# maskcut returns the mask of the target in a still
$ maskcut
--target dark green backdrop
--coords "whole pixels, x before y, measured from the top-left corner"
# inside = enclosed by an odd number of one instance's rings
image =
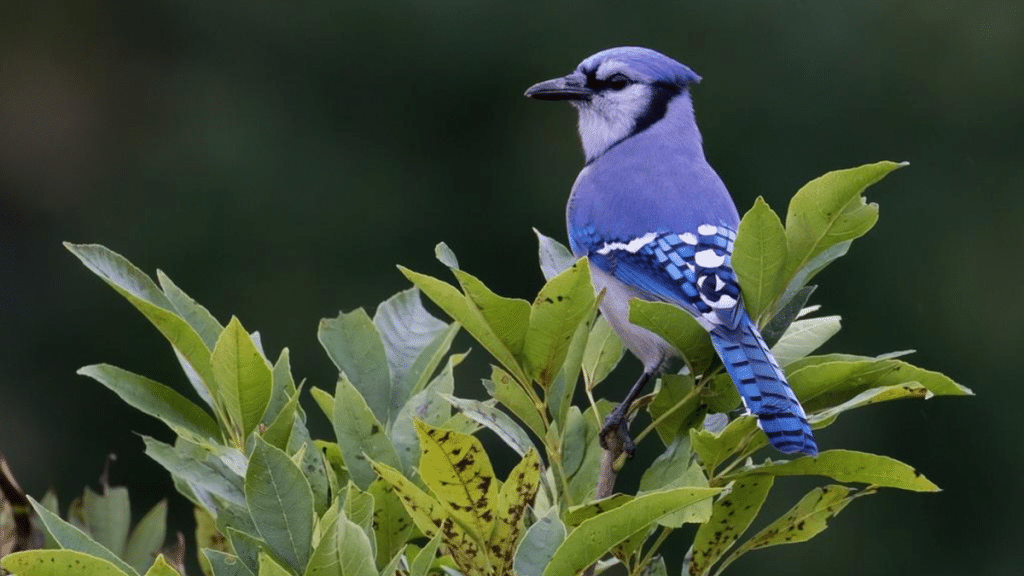
[[[826,313],[843,315],[845,329],[827,348],[869,355],[915,347],[914,362],[949,374],[978,393],[976,398],[897,403],[863,410],[820,434],[820,445],[875,451],[911,462],[946,490],[934,496],[891,492],[857,502],[813,543],[750,554],[731,574],[1011,574],[1020,572],[1022,444],[1019,431],[1022,289],[1020,221],[1024,214],[1024,12],[1019,1],[673,2],[503,3],[464,0],[424,2],[190,2],[169,0],[120,4],[87,1],[4,3],[0,34],[0,449],[31,494],[55,485],[64,504],[99,474],[105,453],[119,454],[112,478],[131,487],[140,511],[174,489],[132,431],[168,438],[168,433],[74,370],[104,360],[183,387],[174,358],[155,330],[61,247],[61,240],[105,243],[152,273],[159,266],[224,321],[233,313],[261,334],[270,354],[289,345],[296,373],[330,389],[335,372],[315,339],[318,318],[376,302],[406,286],[395,265],[441,274],[432,246],[444,239],[471,270],[503,294],[531,297],[541,284],[531,226],[563,239],[563,203],[581,161],[570,107],[532,102],[520,96],[528,84],[567,72],[592,51],[623,44],[646,45],[677,57],[706,78],[694,95],[708,155],[744,212],[760,194],[779,212],[799,185],[825,171],[888,158],[912,162],[869,193],[881,206],[881,222],[821,278],[816,300]],[[475,395],[488,358],[479,348],[459,371],[463,395]],[[189,531],[189,509],[175,497],[174,526]],[[608,388],[624,388],[635,375],[630,363]]]

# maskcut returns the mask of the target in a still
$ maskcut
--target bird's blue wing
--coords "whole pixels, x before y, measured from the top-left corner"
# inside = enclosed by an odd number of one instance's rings
[[[653,232],[633,238],[608,240],[583,234],[579,247],[586,247],[592,263],[605,272],[655,299],[673,303],[689,311],[709,330],[714,345],[727,371],[735,383],[747,410],[758,417],[758,423],[773,446],[785,453],[817,454],[817,447],[802,407],[786,381],[785,376],[741,302],[739,285],[730,264],[735,231],[721,225],[703,225],[693,232]]]
[[[651,232],[634,238],[608,239],[584,232],[580,244],[587,251],[592,263],[624,283],[650,295],[652,299],[674,303],[689,311],[709,329],[716,327],[735,329],[741,317],[740,289],[731,265],[731,254],[736,232],[722,225],[703,225],[692,231],[663,231]]]

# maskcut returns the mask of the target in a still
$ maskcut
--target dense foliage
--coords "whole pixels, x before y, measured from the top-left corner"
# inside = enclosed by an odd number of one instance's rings
[[[754,455],[768,443],[752,417],[737,413],[740,398],[716,359],[707,335],[688,314],[668,304],[634,301],[630,320],[665,337],[685,355],[685,367],[664,377],[635,405],[650,421],[635,437],[641,449],[663,451],[641,478],[639,492],[594,499],[599,478],[626,464],[622,459],[603,469],[597,433],[613,402],[597,397],[597,388],[623,357],[622,343],[598,313],[587,261],[575,261],[562,245],[538,233],[545,284],[533,302],[499,296],[459,266],[454,253],[441,243],[436,255],[453,273],[459,286],[402,268],[414,287],[383,301],[372,317],[361,309],[321,321],[318,338],[340,372],[334,391],[309,387],[311,396],[333,425],[334,439],[311,439],[286,348],[272,363],[259,338],[234,318],[224,325],[159,271],[155,282],[117,253],[96,245],[68,245],[69,250],[143,314],[171,344],[204,409],[168,386],[113,366],[95,365],[80,369],[137,408],[163,421],[177,436],[172,445],[145,436],[146,453],[170,472],[179,491],[195,505],[202,570],[212,576],[357,576],[440,573],[474,575],[565,576],[623,565],[630,575],[668,573],[658,549],[673,531],[689,523],[698,526],[682,572],[695,576],[721,573],[740,555],[759,548],[809,540],[853,500],[885,488],[935,492],[938,488],[914,468],[885,456],[832,448],[812,457],[778,460],[775,451],[755,462]],[[945,376],[910,365],[897,353],[876,357],[812,353],[839,330],[838,316],[813,317],[811,279],[875,224],[879,210],[862,197],[865,189],[901,165],[885,162],[827,174],[805,186],[792,199],[784,223],[760,198],[741,221],[733,260],[749,312],[761,327],[816,430],[830,425],[844,412],[882,401],[971,393]],[[163,509],[156,509],[128,536],[127,492],[116,509],[116,529],[60,519],[54,501],[30,502],[57,549],[21,551],[2,558],[3,568],[22,576],[78,574],[170,576],[183,570],[156,553],[161,543],[131,544],[144,522],[163,528]],[[497,361],[484,385],[490,400],[456,398],[453,369],[466,355],[449,351],[458,330],[464,329]],[[838,483],[812,489],[787,512],[741,543],[779,476],[822,476]],[[505,479],[498,478],[476,433],[486,427],[522,457]],[[452,318],[451,324],[434,317],[421,305],[421,292]],[[585,405],[573,404],[581,381]],[[85,508],[98,497],[85,492]]]

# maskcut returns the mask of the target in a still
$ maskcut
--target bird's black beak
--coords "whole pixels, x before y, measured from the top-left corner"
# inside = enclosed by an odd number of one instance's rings
[[[551,101],[588,101],[595,95],[593,90],[585,86],[586,79],[582,74],[574,73],[564,77],[553,79],[538,83],[532,86],[525,91],[524,95],[532,99]]]

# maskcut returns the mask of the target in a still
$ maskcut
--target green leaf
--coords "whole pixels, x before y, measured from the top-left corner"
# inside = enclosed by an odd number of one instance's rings
[[[727,373],[720,373],[709,380],[705,380],[705,385],[699,389],[700,398],[707,406],[707,411],[711,413],[726,413],[730,412],[739,406],[741,402],[738,390]]]
[[[180,572],[173,567],[167,562],[162,554],[157,556],[155,560],[145,574],[145,576],[180,576]]]
[[[231,548],[239,560],[246,566],[250,573],[256,574],[259,570],[259,559],[261,551],[266,551],[266,544],[261,540],[253,536],[228,527],[226,532],[231,544]]]
[[[360,527],[366,535],[374,557],[376,556],[375,534],[373,528],[373,516],[375,504],[373,496],[368,492],[360,491],[351,481],[348,486],[341,511],[350,521]]]
[[[639,576],[668,576],[667,567],[664,559],[661,555],[657,555],[644,567]]]
[[[919,398],[926,399],[932,396],[931,391],[917,383],[909,383],[870,389],[863,392],[848,401],[833,407],[809,415],[808,420],[814,428],[824,427],[831,424],[843,412],[857,408],[881,402],[909,398]]]
[[[690,460],[690,444],[688,436],[679,435],[642,475],[639,494],[682,487],[708,488],[708,481],[698,464]],[[658,520],[659,525],[672,528],[679,528],[685,523],[706,523],[712,514],[712,501],[702,500]]]
[[[243,479],[217,457],[211,450],[179,439],[178,445],[173,447],[148,437],[142,436],[146,447],[146,454],[159,463],[173,475],[185,481],[195,489],[215,495],[224,501],[244,508]],[[209,502],[211,509],[214,502]]]
[[[258,576],[291,576],[288,570],[279,564],[275,559],[265,552],[261,550],[259,554],[259,569]]]
[[[495,366],[492,370],[492,381],[494,385],[494,391],[493,395],[499,402],[505,406],[531,430],[540,437],[545,437],[545,425],[540,411],[520,385],[512,376],[500,368]]]
[[[234,555],[216,550],[207,549],[203,549],[202,553],[210,564],[213,576],[254,576],[254,573]]]
[[[178,434],[200,442],[219,439],[220,433],[216,421],[202,409],[171,388],[144,377],[107,364],[85,366],[78,370],[78,374],[92,378],[114,392],[128,404],[145,413],[161,420]]]
[[[372,320],[380,335],[386,353],[392,385],[390,402],[391,414],[396,414],[412,394],[428,362],[422,362],[417,367],[417,362],[429,348],[428,361],[434,357],[439,361],[445,352],[438,353],[437,347],[454,331],[451,326],[432,316],[422,305],[419,290],[413,288],[397,293],[379,305]],[[429,370],[436,368],[436,362]]]
[[[644,530],[663,516],[702,500],[709,498],[718,493],[720,489],[702,488],[679,488],[671,490],[643,495],[614,509],[600,514],[582,523],[570,534],[556,551],[544,572],[545,576],[576,574],[595,562],[617,545],[639,531]]]
[[[161,287],[168,300],[181,317],[193,327],[203,340],[208,348],[212,350],[220,334],[224,328],[207,309],[198,303],[171,281],[169,277],[160,270],[157,270],[157,277]]]
[[[790,201],[786,219],[786,232],[788,255],[785,271],[786,277],[792,278],[822,252],[840,243],[850,241],[863,235],[874,225],[878,217],[878,205],[866,203],[862,195],[866,188],[877,182],[894,170],[906,165],[892,162],[880,162],[849,169],[830,172],[808,183],[797,192]],[[802,282],[810,280],[808,275]]]
[[[476,305],[466,296],[449,284],[440,280],[399,267],[400,271],[417,287],[445,312],[459,323],[510,372],[520,381],[528,381],[516,357],[490,325]]]
[[[593,325],[597,318],[597,300],[591,310],[579,324],[570,342],[563,365],[546,392],[546,406],[553,419],[553,424],[559,427],[564,427],[568,411],[573,399],[580,376],[584,359],[584,355]]]
[[[706,430],[691,429],[689,433],[691,445],[706,469],[710,474],[732,454],[741,447],[743,440],[756,429],[756,418],[748,415],[742,415],[730,422],[720,433],[716,434]]]
[[[368,492],[374,499],[373,524],[376,546],[376,566],[383,567],[404,547],[413,526],[413,522],[405,510],[401,501],[395,491],[387,482],[379,478],[370,485]]]
[[[297,412],[298,406],[299,393],[297,390],[282,408],[279,413],[276,419],[269,424],[266,429],[261,435],[264,440],[275,447],[283,450],[288,446]]]
[[[491,464],[479,440],[474,437],[447,430],[436,428],[417,420],[415,426],[420,440],[421,456],[419,471],[423,480],[447,511],[448,515],[467,528],[474,540],[485,542],[494,525],[493,510],[497,501],[497,484]]]
[[[576,259],[569,250],[564,245],[534,229],[535,234],[538,238],[539,248],[540,267],[546,281],[549,281],[563,272],[575,263]]]
[[[661,377],[653,400],[647,408],[653,420],[662,419],[656,429],[663,442],[667,445],[679,434],[700,423],[704,416],[705,411],[700,394],[695,393],[693,379],[691,375],[673,374],[666,374]],[[669,411],[681,402],[682,406],[666,416]]]
[[[783,295],[780,299],[775,312],[771,319],[761,327],[762,336],[769,347],[774,346],[781,338],[791,324],[800,314],[816,289],[816,286],[804,286],[798,290]]]
[[[376,418],[359,391],[351,384],[343,373],[338,381],[335,398],[333,420],[336,438],[342,453],[347,470],[353,482],[362,489],[368,488],[375,476],[366,457],[394,466],[399,466],[399,460],[384,428]]]
[[[435,246],[435,256],[441,263],[450,268],[457,269],[459,268],[458,260],[455,254],[448,245],[442,241]]]
[[[757,320],[775,301],[783,289],[782,282],[783,269],[786,263],[787,249],[786,232],[779,218],[762,197],[758,197],[753,206],[743,217],[740,223],[731,260],[732,266],[738,277],[742,292],[744,304],[751,318]]]
[[[818,348],[839,331],[841,327],[839,316],[827,316],[793,321],[776,345],[772,348],[772,352],[779,364],[784,367],[796,360],[806,356]]]
[[[685,558],[683,574],[698,576],[709,574],[711,568],[748,528],[758,514],[774,483],[774,478],[766,476],[745,478],[730,484],[714,503],[710,520],[702,524],[698,529],[689,552]]]
[[[257,530],[272,551],[296,572],[301,572],[310,558],[310,545],[314,520],[313,497],[309,485],[302,473],[283,451],[272,446],[257,437],[246,475],[245,484],[246,502]],[[261,574],[263,569],[261,560]]]
[[[691,368],[691,374],[703,374],[715,356],[710,337],[705,329],[687,312],[672,304],[634,299],[630,303],[629,322],[649,330],[662,337],[680,351]]]
[[[115,567],[115,573],[123,573],[133,576],[139,576],[135,570],[111,551],[98,543],[83,531],[66,522],[54,513],[46,509],[31,497],[27,496],[37,516],[43,523],[46,529],[62,548],[79,552],[90,555],[107,562]],[[4,556],[4,565],[9,570],[14,571],[7,563],[14,555]],[[46,551],[50,553],[55,551]]]
[[[827,520],[837,515],[856,497],[871,492],[863,492],[851,495],[849,488],[837,485],[831,485],[824,488],[816,488],[803,497],[800,502],[783,516],[770,524],[735,550],[720,567],[719,572],[744,553],[752,550],[776,545],[803,542],[809,540],[827,528]]]
[[[436,556],[440,543],[441,545],[442,535],[440,532],[432,538],[417,555],[413,561],[409,572],[409,576],[427,576]]]
[[[592,518],[598,515],[615,509],[629,502],[633,501],[635,497],[628,494],[617,493],[610,496],[584,504],[571,507],[566,511],[563,517],[565,524],[571,527],[575,527]]]
[[[236,424],[244,439],[254,430],[259,423],[269,403],[272,389],[272,372],[270,367],[248,333],[237,318],[233,317],[221,334],[212,354],[213,373],[218,387],[219,397],[232,421]]]
[[[516,551],[513,564],[515,574],[519,576],[541,576],[557,550],[566,538],[566,528],[559,518],[558,508],[552,508],[547,515],[540,517],[526,532]]]
[[[283,348],[277,361],[274,365],[272,371],[272,391],[270,401],[261,422],[268,426],[275,421],[290,399],[296,394],[297,390],[291,372],[289,348]]]
[[[460,284],[466,297],[475,305],[484,319],[496,335],[513,355],[518,357],[522,354],[530,313],[530,304],[524,300],[499,296],[486,287],[479,279],[461,270],[452,270]]]
[[[327,353],[339,370],[364,398],[366,404],[379,422],[389,425],[399,406],[392,406],[393,388],[386,349],[376,326],[363,309],[358,309],[352,312],[339,314],[337,318],[320,320],[318,338]]]
[[[536,449],[526,432],[508,416],[497,408],[476,400],[462,399],[446,394],[440,394],[440,396],[458,410],[474,421],[488,428],[521,456],[525,456],[530,449]]]
[[[454,339],[461,327],[458,323],[453,322],[432,341],[423,350],[409,369],[398,388],[408,390],[408,394],[415,394],[422,390],[430,381],[436,370],[450,349]]]
[[[399,414],[391,431],[391,440],[403,469],[409,476],[413,475],[420,457],[420,448],[419,439],[414,428],[414,420],[418,418],[434,426],[439,426],[447,422],[451,416],[451,405],[440,395],[453,393],[454,389],[453,369],[465,358],[466,354],[455,354],[449,357],[446,367],[427,387],[410,398]]]
[[[835,356],[809,357],[787,367],[787,379],[806,410],[812,412],[838,405],[849,400],[867,389],[916,382],[927,388],[933,395],[971,395],[971,391],[939,373],[922,369],[899,360]]]
[[[592,407],[581,415],[577,407],[570,408],[566,422],[566,430],[563,440],[563,462],[567,463],[566,472],[569,476],[569,504],[585,502],[593,498],[596,487],[596,481],[599,473],[602,450],[600,446],[598,436],[604,420],[615,406],[606,400],[597,400],[597,411]]]
[[[828,450],[815,457],[803,457],[788,461],[776,463],[770,462],[760,465],[746,467],[726,476],[725,479],[735,479],[752,475],[792,476],[797,475],[816,475],[825,476],[841,482],[856,482],[879,486],[922,492],[936,492],[941,490],[915,469],[901,462],[885,456],[846,450]]]
[[[134,528],[128,538],[122,558],[140,572],[144,570],[153,562],[153,558],[157,556],[166,538],[167,514],[168,507],[167,500],[163,499],[147,512]]]
[[[122,556],[129,532],[131,519],[130,501],[127,488],[104,486],[102,495],[86,487],[81,498],[81,512],[85,528],[93,539],[98,543],[120,557]]]
[[[293,420],[293,428],[286,447],[286,453],[290,455],[294,462],[300,450],[303,452],[301,458],[296,462],[299,466],[310,485],[314,499],[314,510],[319,514],[323,513],[330,505],[329,499],[330,483],[327,468],[328,466],[323,453],[311,438],[300,411]]]
[[[173,305],[150,278],[120,255],[100,245],[75,245],[66,242],[64,246],[77,257],[93,272],[124,297],[151,322],[172,345],[198,377],[197,389],[204,399],[211,399],[214,385],[210,359],[210,350],[196,331],[177,314]]]
[[[528,372],[543,387],[548,387],[561,368],[578,325],[583,321],[596,304],[588,264],[585,260],[581,260],[548,282],[541,290],[530,309],[529,322],[523,353]]]
[[[326,391],[316,387],[311,387],[310,393],[317,405],[331,423],[333,428],[334,422],[334,397]]]
[[[216,520],[209,511],[200,506],[193,506],[193,513],[196,524],[194,534],[197,549],[211,549],[227,553],[230,549],[229,543],[226,537],[218,530]],[[198,556],[200,567],[204,574],[210,574],[212,569],[207,558],[203,556]]]
[[[29,550],[10,554],[0,559],[0,565],[9,572],[18,576],[123,576],[131,573],[121,570],[113,562],[74,550]]]
[[[401,548],[380,571],[380,576],[395,576],[398,571],[400,566],[405,558],[405,554],[408,547],[403,545]]]
[[[624,354],[625,349],[621,340],[604,317],[600,316],[596,320],[587,340],[582,363],[582,369],[587,388],[592,389],[606,378],[611,371],[617,366]]]

